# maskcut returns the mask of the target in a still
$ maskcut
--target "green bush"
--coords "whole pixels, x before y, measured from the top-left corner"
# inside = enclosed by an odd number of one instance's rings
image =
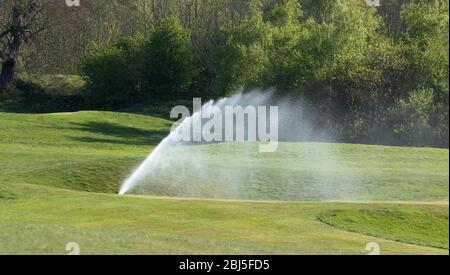
[[[408,98],[399,100],[388,112],[388,119],[391,130],[397,140],[402,144],[409,145],[422,146],[432,144],[435,137],[435,133],[432,126],[432,116],[435,111],[434,104],[434,92],[430,89],[423,89],[411,92]]]
[[[86,108],[85,101],[80,92],[85,83],[79,76],[59,75],[30,75],[20,74],[6,90],[0,92],[0,110],[5,111],[33,113],[65,112],[76,111]]]
[[[138,64],[136,64],[138,52],[138,43],[133,39],[127,39],[123,38],[115,43],[108,43],[102,44],[94,43],[82,57],[81,66],[81,70],[82,76],[86,79],[87,87],[86,94],[92,104],[96,106],[107,107],[117,107],[126,105],[137,101],[142,97],[138,88]]]
[[[81,72],[87,83],[87,97],[95,106],[108,107],[117,107],[128,106],[148,99],[159,100],[170,100],[187,98],[187,92],[195,75],[195,69],[193,65],[193,55],[189,35],[177,19],[167,18],[162,21],[160,25],[146,37],[140,36],[129,38],[122,38],[113,43],[93,44],[88,50],[81,60]]]
[[[161,100],[174,100],[188,98],[188,94],[186,93],[189,89],[196,72],[194,67],[192,46],[190,40],[189,34],[182,26],[178,19],[170,17],[163,20],[159,26],[153,31],[143,47],[143,68],[141,75],[144,86],[143,91],[147,98]]]

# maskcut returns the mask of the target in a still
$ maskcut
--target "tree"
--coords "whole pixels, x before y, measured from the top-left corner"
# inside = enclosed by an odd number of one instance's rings
[[[114,43],[93,43],[85,53],[81,60],[81,73],[86,81],[87,94],[93,106],[106,107],[120,107],[135,103],[142,99],[137,88],[139,87],[137,68],[141,67],[138,61],[138,52],[140,47],[138,38],[123,38]]]
[[[22,45],[31,39],[34,39],[36,35],[45,29],[47,25],[47,19],[44,13],[44,4],[43,0],[24,0],[20,1],[12,0],[5,0],[0,3],[0,62],[2,63],[0,77],[0,88],[6,87],[13,79],[18,55],[21,49]]]
[[[151,33],[150,38],[145,44],[143,49],[144,67],[142,77],[146,96],[150,98],[165,99],[186,98],[185,92],[189,88],[196,73],[193,62],[193,52],[189,34],[183,27],[178,19],[171,17],[162,20],[160,25]]]
[[[271,31],[269,26],[263,22],[262,14],[255,10],[253,15],[246,19],[237,27],[223,32],[226,38],[223,45],[216,50],[215,54],[216,62],[216,77],[213,82],[214,93],[222,96],[234,92],[239,89],[258,86],[262,86],[261,79],[269,62],[267,54],[271,43]]]
[[[434,143],[433,140],[435,137],[437,129],[432,127],[431,122],[433,113],[435,108],[434,101],[434,92],[430,89],[423,89],[411,92],[409,96],[405,99],[400,99],[388,112],[387,122],[393,135],[400,144],[405,144],[413,146],[423,146]]]
[[[418,89],[427,88],[433,90],[433,106],[436,108],[431,116],[431,125],[439,132],[440,140],[443,142],[440,145],[448,147],[449,101],[449,4],[449,0],[431,0],[429,1],[422,0],[409,3],[403,7],[401,15],[405,25],[405,29],[401,36],[401,40],[404,46],[406,57],[415,75],[411,78]]]
[[[402,11],[402,16],[405,27],[405,31],[401,37],[406,49],[408,58],[417,72],[416,80],[421,83],[443,92],[448,96],[449,58],[448,52],[449,50],[449,0],[440,1],[436,0],[430,1],[423,0],[405,5]]]

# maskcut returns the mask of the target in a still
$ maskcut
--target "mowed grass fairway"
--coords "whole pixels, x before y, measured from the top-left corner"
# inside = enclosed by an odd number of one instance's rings
[[[365,254],[367,242],[379,242],[382,254],[448,254],[448,197],[449,191],[448,150],[336,144],[321,144],[289,143],[281,144],[278,152],[258,162],[259,169],[286,169],[284,178],[257,177],[261,180],[243,187],[250,201],[183,199],[115,195],[120,184],[170,130],[171,122],[160,118],[119,112],[81,112],[40,115],[0,113],[0,254],[66,254],[65,246],[69,242],[80,243],[82,254],[284,254]],[[306,187],[314,177],[314,170],[330,177],[330,181],[343,180],[349,175],[358,179],[364,191],[350,197],[368,202],[288,202],[255,200],[320,200],[328,197],[314,195],[318,189]],[[240,144],[215,144],[198,148],[213,153],[210,160],[224,167],[238,166],[253,157],[233,159],[232,148],[239,148]],[[358,175],[344,170],[326,169],[316,163],[329,163],[326,154],[299,155],[295,153],[306,147],[315,152],[340,151],[340,167],[358,167]],[[289,190],[298,190],[293,196],[286,197],[276,193],[269,195],[263,185],[271,185],[273,190],[287,182]],[[293,158],[299,160],[286,167],[280,167],[280,157]]]

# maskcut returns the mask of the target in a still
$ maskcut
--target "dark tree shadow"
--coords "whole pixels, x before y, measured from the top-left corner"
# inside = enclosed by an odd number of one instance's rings
[[[93,142],[132,145],[157,145],[169,134],[169,130],[148,130],[126,126],[104,122],[90,122],[86,123],[73,123],[75,127],[72,128],[73,130],[84,131],[91,133],[99,134],[111,137],[112,138],[80,137],[71,137],[75,140],[85,142]]]

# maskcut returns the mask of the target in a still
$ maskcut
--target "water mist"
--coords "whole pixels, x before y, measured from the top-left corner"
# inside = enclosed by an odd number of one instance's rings
[[[148,157],[121,186],[119,194],[138,194],[185,197],[233,199],[316,200],[339,200],[362,199],[364,192],[359,184],[361,179],[358,170],[340,157],[341,147],[326,143],[321,144],[296,141],[334,141],[327,130],[314,128],[308,115],[302,107],[301,101],[285,97],[276,97],[269,91],[254,91],[246,93],[240,93],[216,102],[210,101],[176,127],[153,151]],[[263,153],[259,150],[261,143],[246,138],[259,135],[251,132],[255,130],[245,124],[245,141],[219,142],[184,142],[186,132],[193,136],[195,132],[192,121],[199,120],[204,122],[201,117],[204,112],[210,113],[223,110],[228,106],[278,106],[278,127],[280,143],[278,149],[271,153]],[[223,128],[226,122],[223,117]]]

